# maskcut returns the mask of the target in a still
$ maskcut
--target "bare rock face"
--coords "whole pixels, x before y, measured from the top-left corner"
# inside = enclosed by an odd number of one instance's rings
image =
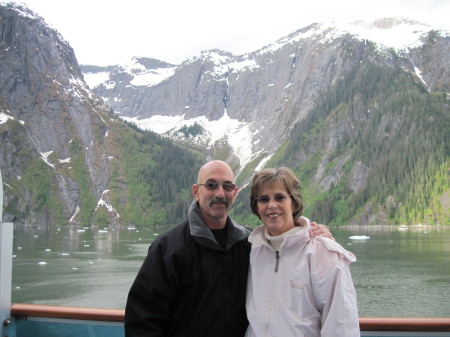
[[[61,202],[62,213],[58,215],[67,220],[74,214],[76,207],[80,205],[79,186],[74,177],[67,173],[71,166],[74,154],[82,151],[83,165],[86,164],[92,194],[99,196],[106,186],[106,179],[109,168],[108,163],[102,159],[102,150],[107,124],[100,113],[105,113],[110,109],[105,106],[101,107],[100,101],[93,99],[84,81],[72,48],[56,31],[48,26],[43,19],[27,8],[12,3],[0,7],[0,34],[1,40],[0,61],[0,112],[12,121],[1,124],[1,134],[0,157],[2,173],[6,179],[19,180],[26,175],[31,163],[38,159],[43,161],[52,173],[57,192],[53,197]],[[47,211],[35,212],[31,204],[35,202],[32,191],[24,191],[23,195],[14,202],[18,203],[17,209],[29,214],[29,219],[18,219],[11,213],[5,215],[8,220],[14,219],[18,222],[28,222],[36,224],[48,223],[56,220]],[[31,208],[30,212],[25,212],[25,208]]]

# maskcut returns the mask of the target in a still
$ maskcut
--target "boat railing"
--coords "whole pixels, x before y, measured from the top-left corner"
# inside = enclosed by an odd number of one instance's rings
[[[118,309],[107,309],[72,307],[16,303],[11,306],[12,321],[5,324],[12,324],[16,337],[28,336],[30,331],[40,331],[41,336],[61,336],[61,331],[66,331],[70,326],[71,336],[82,336],[87,329],[92,336],[124,336],[123,324],[124,320],[124,310]],[[432,317],[433,318],[399,317],[360,317],[360,324],[361,336],[418,336],[422,337],[437,336],[450,336],[450,317],[446,318]]]
[[[116,309],[85,308],[79,307],[54,306],[50,305],[23,304],[12,304],[11,311],[12,316],[19,317],[40,317],[64,319],[95,321],[118,322],[124,322],[124,310]]]

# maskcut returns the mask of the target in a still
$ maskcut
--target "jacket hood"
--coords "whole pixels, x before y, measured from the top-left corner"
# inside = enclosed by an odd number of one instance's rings
[[[305,244],[310,240],[309,231],[310,226],[309,219],[305,218],[307,220],[305,225],[300,226],[301,228],[297,231],[291,234],[289,234],[285,237],[283,242],[280,248],[284,246],[288,246],[294,242],[298,245],[299,240],[304,241]],[[250,243],[270,247],[268,248],[273,249],[271,245],[267,240],[264,233],[265,229],[265,225],[262,225],[253,230],[248,239]]]

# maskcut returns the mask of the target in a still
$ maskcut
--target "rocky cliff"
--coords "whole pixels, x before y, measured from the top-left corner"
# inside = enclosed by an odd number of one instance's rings
[[[90,225],[94,223],[114,225],[131,222],[125,209],[132,202],[146,212],[152,213],[136,200],[131,201],[133,184],[123,161],[130,151],[122,155],[123,146],[127,146],[127,138],[142,137],[119,119],[112,110],[92,93],[85,83],[73,50],[58,32],[46,24],[45,20],[24,6],[10,3],[0,6],[0,164],[5,186],[5,220],[21,224],[69,224]],[[135,170],[143,170],[148,166],[136,166]],[[145,144],[154,144],[158,140],[150,140]]]

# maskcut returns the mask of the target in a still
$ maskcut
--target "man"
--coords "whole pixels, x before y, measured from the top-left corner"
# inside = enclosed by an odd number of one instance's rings
[[[191,205],[187,219],[160,236],[151,245],[146,258],[129,292],[125,313],[125,337],[151,336],[202,337],[235,337],[244,336],[248,323],[245,311],[245,295],[249,262],[250,245],[247,240],[250,231],[232,220],[228,213],[236,198],[238,188],[234,183],[234,176],[230,167],[223,161],[214,161],[206,163],[199,171],[197,183],[191,187],[195,201]],[[330,235],[327,229],[316,225],[318,229],[315,235],[321,234]]]

